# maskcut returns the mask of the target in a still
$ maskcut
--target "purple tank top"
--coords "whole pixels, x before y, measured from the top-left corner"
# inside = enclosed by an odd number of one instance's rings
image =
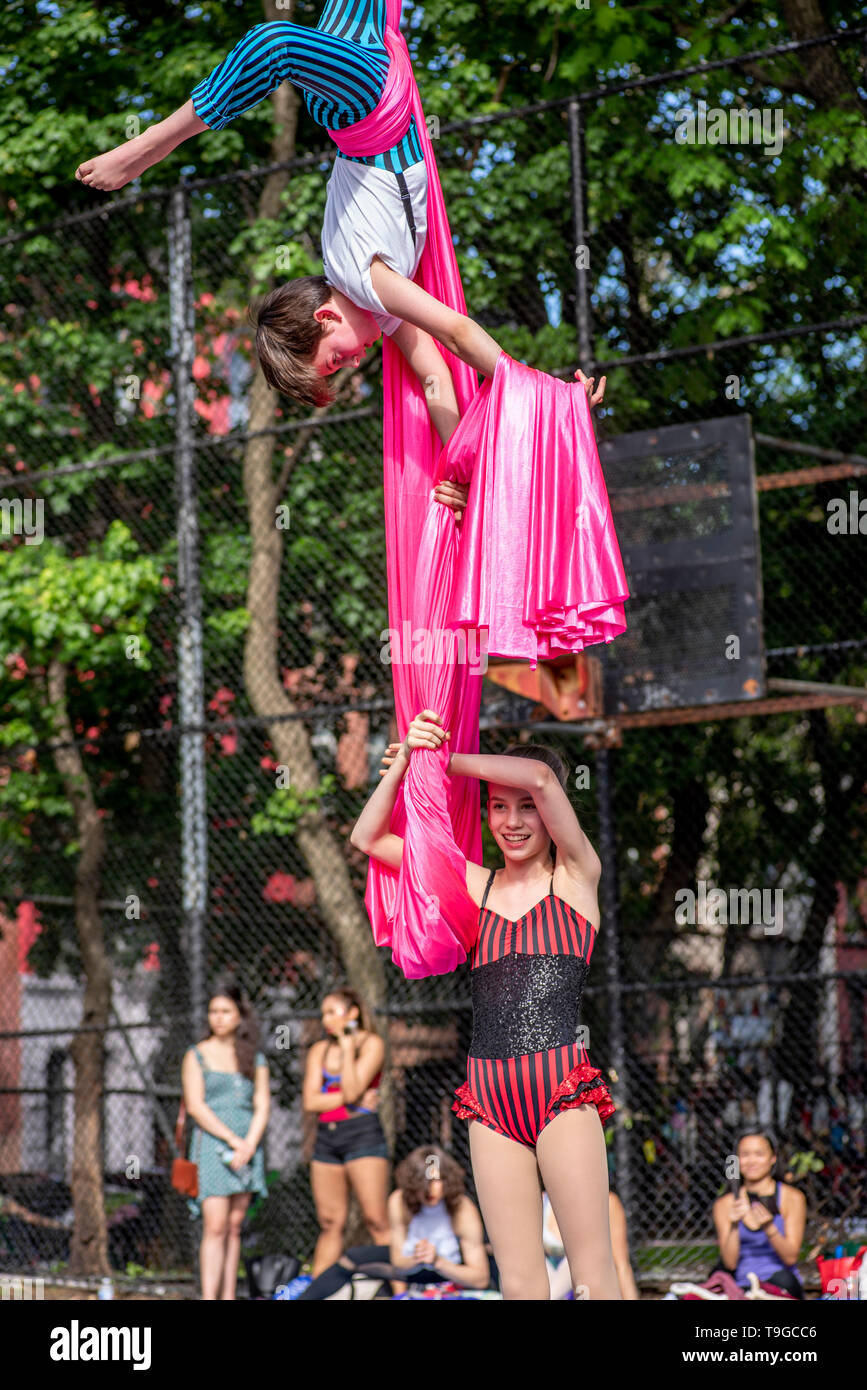
[[[739,1259],[734,1275],[735,1282],[745,1287],[748,1283],[748,1274],[753,1271],[760,1281],[768,1280],[773,1283],[771,1276],[774,1270],[787,1269],[801,1282],[797,1267],[783,1265],[764,1231],[752,1231],[742,1221],[738,1223],[739,1241]],[[779,1211],[772,1221],[781,1234],[784,1234],[784,1219]],[[780,1207],[780,1182],[776,1186],[776,1203]]]

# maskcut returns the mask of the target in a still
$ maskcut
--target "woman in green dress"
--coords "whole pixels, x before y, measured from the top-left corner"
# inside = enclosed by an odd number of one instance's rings
[[[243,1220],[253,1192],[267,1195],[261,1142],[268,1122],[270,1105],[270,1077],[264,1055],[258,1050],[259,1028],[253,1009],[237,983],[230,978],[215,984],[208,1005],[208,1029],[199,1044],[185,1053],[182,1070],[184,1101],[193,1126],[189,1156],[198,1166],[199,1198],[204,1225],[200,1251],[202,1300],[234,1300]]]

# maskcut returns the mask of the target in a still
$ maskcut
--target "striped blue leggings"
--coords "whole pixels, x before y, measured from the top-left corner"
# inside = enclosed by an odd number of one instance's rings
[[[339,130],[369,115],[380,99],[390,60],[383,38],[386,19],[386,0],[327,0],[315,29],[285,21],[265,22],[250,29],[230,53],[190,94],[196,113],[211,129],[222,129],[241,114],[252,108],[286,79],[300,89],[311,117],[320,126]],[[423,159],[414,117],[406,134],[394,147],[380,154],[363,157],[343,156],[395,172],[403,171]]]

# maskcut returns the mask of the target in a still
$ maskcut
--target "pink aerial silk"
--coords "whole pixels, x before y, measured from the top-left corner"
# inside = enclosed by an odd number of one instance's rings
[[[478,910],[466,890],[466,860],[482,862],[479,780],[447,775],[450,752],[477,753],[484,654],[536,661],[611,639],[626,628],[622,604],[628,593],[584,389],[523,366],[502,352],[493,377],[479,387],[476,372],[441,345],[463,418],[447,446],[441,447],[419,379],[388,335],[384,339],[384,485],[390,651],[399,737],[403,739],[413,717],[425,708],[439,712],[452,738],[440,749],[414,751],[392,812],[391,831],[405,841],[400,872],[371,857],[365,900],[377,946],[390,945],[395,963],[409,979],[450,972],[466,958],[478,932]],[[384,151],[401,140],[414,114],[428,172],[428,232],[414,283],[464,316],[466,306],[435,158],[405,40],[399,30],[402,0],[388,0],[385,42],[392,59],[380,103],[368,117],[330,136],[345,154],[366,156]],[[451,509],[433,501],[433,485],[447,477],[471,485],[460,529]]]

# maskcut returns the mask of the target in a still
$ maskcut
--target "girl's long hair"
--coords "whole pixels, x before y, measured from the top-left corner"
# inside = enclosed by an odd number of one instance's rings
[[[402,1193],[404,1201],[411,1217],[422,1208],[431,1174],[435,1173],[443,1182],[443,1198],[450,1216],[454,1217],[465,1193],[465,1177],[461,1166],[437,1144],[417,1147],[407,1155],[396,1168],[394,1179],[395,1185]],[[432,1159],[436,1160],[435,1166],[430,1163]]]
[[[351,987],[344,985],[338,985],[327,991],[322,997],[321,1004],[326,998],[333,997],[342,999],[347,1008],[354,1006],[358,1009],[360,1026],[366,1032],[379,1035],[379,1031],[374,1022],[372,1013],[364,999]]]
[[[568,768],[566,763],[559,753],[545,745],[529,743],[525,744],[513,744],[504,750],[503,756],[510,756],[528,758],[545,763],[555,774],[560,784],[568,796]],[[549,850],[553,866],[556,862],[556,845],[553,839],[549,838]]]
[[[238,981],[231,975],[224,975],[216,980],[209,992],[208,1003],[219,997],[229,998],[237,1007],[241,1016],[234,1038],[237,1063],[239,1072],[251,1080],[255,1078],[255,1058],[260,1045],[260,1026],[258,1018],[247,995]],[[206,1027],[199,1041],[205,1041],[212,1036],[210,1027]]]

